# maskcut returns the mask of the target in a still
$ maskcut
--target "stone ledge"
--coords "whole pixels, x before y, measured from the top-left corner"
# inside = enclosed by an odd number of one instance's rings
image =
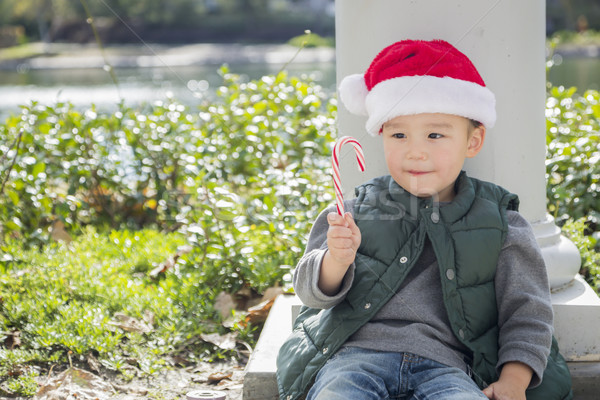
[[[243,388],[243,400],[274,400],[278,399],[278,392],[276,380],[276,360],[279,349],[292,331],[293,320],[292,313],[293,308],[297,308],[301,303],[297,296],[285,295],[280,295],[275,301],[268,316],[258,341],[246,367]]]
[[[574,400],[595,400],[599,398],[600,394],[600,362],[596,361],[592,362],[567,362],[572,376],[573,382]]]
[[[554,313],[555,336],[562,354],[568,361],[587,362],[600,362],[600,337],[596,329],[600,326],[600,299],[597,294],[581,276],[577,275],[568,285],[557,290],[553,290],[552,297],[552,302]]]
[[[278,393],[276,379],[276,359],[279,349],[287,337],[291,334],[293,320],[301,303],[297,296],[281,295],[276,300],[265,323],[261,335],[246,367],[243,392],[243,400],[278,400]],[[568,364],[573,380],[574,400],[595,400],[599,398],[600,388],[600,362],[569,362]]]

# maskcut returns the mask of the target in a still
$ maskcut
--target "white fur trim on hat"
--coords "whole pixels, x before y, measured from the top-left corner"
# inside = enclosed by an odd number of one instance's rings
[[[379,83],[368,93],[365,103],[368,116],[366,126],[368,133],[376,137],[384,123],[400,115],[410,115],[422,113],[443,113],[461,116],[481,122],[487,128],[492,128],[496,121],[495,96],[488,88],[471,82],[447,77],[440,78],[432,76],[410,76],[390,79]]]
[[[369,92],[367,88],[362,74],[355,74],[344,77],[339,86],[339,92],[340,98],[345,107],[353,114],[358,115],[368,115],[365,103],[366,98]]]

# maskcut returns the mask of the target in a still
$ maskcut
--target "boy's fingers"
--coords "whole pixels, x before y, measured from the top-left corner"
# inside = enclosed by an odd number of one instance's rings
[[[352,231],[348,228],[344,226],[337,225],[333,225],[329,228],[327,236],[333,238],[348,238],[352,236]]]
[[[329,249],[344,250],[351,249],[353,244],[352,240],[348,238],[337,238],[329,243],[328,242]]]
[[[488,397],[488,399],[492,399],[493,395],[493,389],[492,387],[488,387],[484,389],[483,392],[486,397]]]
[[[347,221],[341,216],[335,212],[330,212],[327,216],[328,223],[331,225],[338,225],[347,226]]]
[[[351,214],[352,213],[347,212],[344,216],[344,218],[348,225],[347,226],[349,227],[353,234],[361,233],[353,218]]]

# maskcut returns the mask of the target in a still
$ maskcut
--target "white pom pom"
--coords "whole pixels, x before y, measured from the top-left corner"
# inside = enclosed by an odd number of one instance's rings
[[[353,114],[367,116],[368,114],[366,108],[365,102],[367,94],[369,93],[364,80],[364,76],[361,74],[355,74],[344,77],[342,80],[339,87],[339,92],[340,98],[345,107]]]

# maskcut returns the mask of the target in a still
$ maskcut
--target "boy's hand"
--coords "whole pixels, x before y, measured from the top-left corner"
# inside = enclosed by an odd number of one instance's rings
[[[529,385],[533,372],[530,367],[524,364],[516,362],[510,362],[503,366],[499,380],[495,382],[483,390],[483,392],[489,399],[496,400],[526,400],[525,391]]]
[[[329,228],[327,234],[327,244],[331,257],[338,265],[347,267],[354,262],[357,250],[361,242],[361,233],[350,212],[346,212],[343,217],[333,212],[327,215],[327,219],[329,224]]]
[[[491,385],[484,389],[483,393],[490,399],[495,400],[526,400],[525,391],[523,390],[519,390],[507,382],[503,382],[499,380]]]
[[[334,212],[327,214],[329,226],[327,234],[327,240],[328,250],[325,255],[321,267],[318,285],[322,292],[328,295],[335,295],[339,291],[343,278],[349,267],[354,261],[357,250],[361,242],[361,236],[360,231],[354,220],[348,211],[343,217]]]

